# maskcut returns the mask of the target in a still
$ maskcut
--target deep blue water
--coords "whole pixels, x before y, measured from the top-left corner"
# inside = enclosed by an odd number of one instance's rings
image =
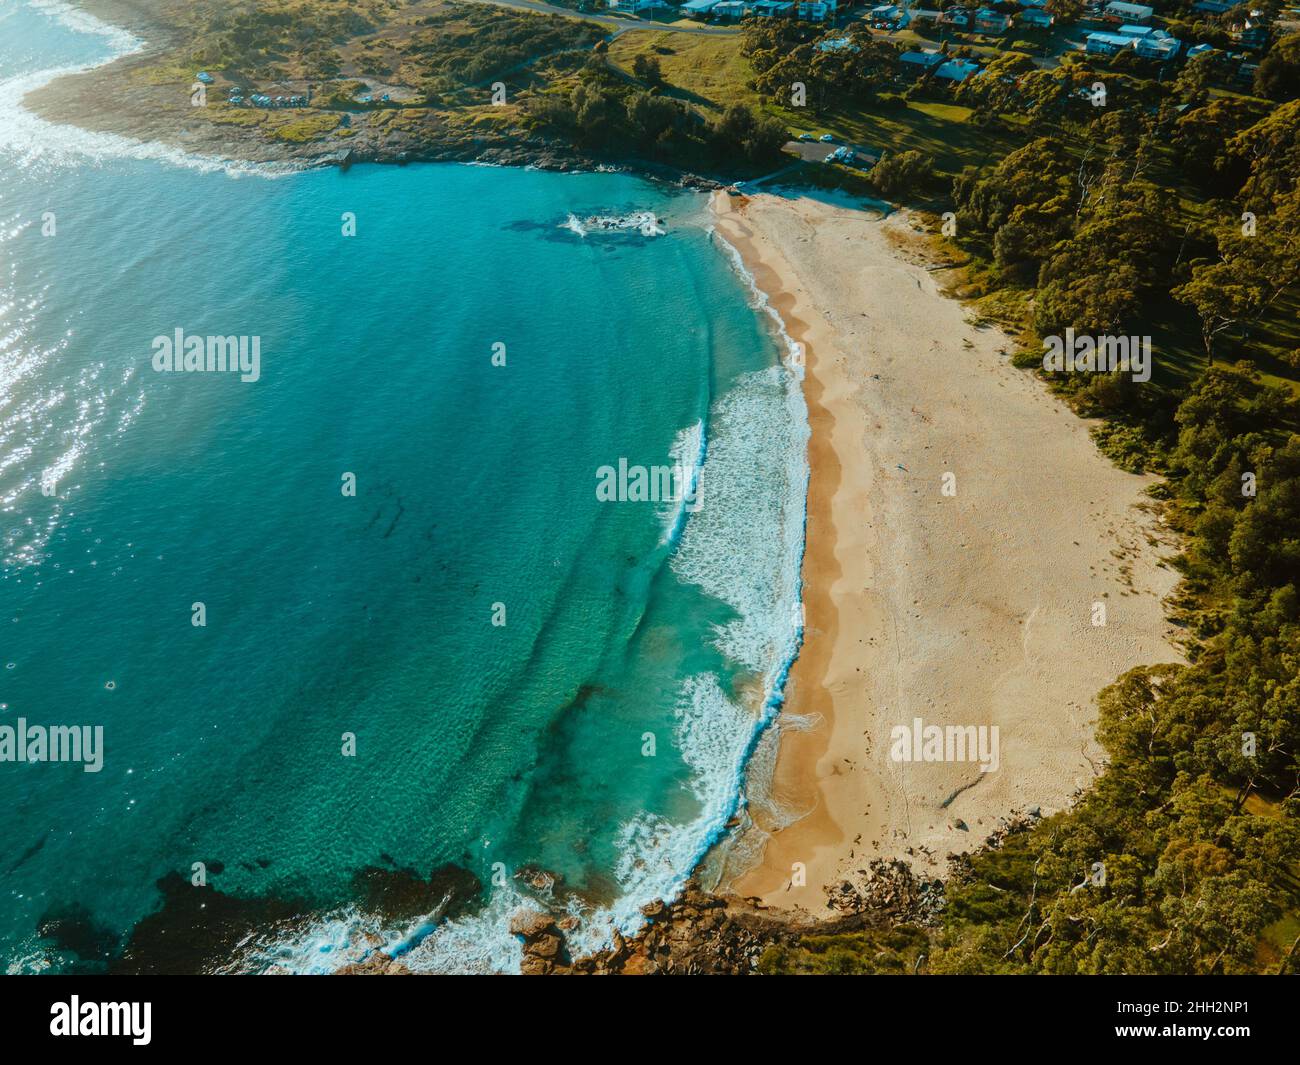
[[[743,761],[797,639],[797,577],[803,525],[803,404],[768,321],[707,229],[706,200],[619,174],[568,175],[448,165],[321,170],[274,178],[36,122],[16,102],[47,70],[101,61],[125,44],[58,5],[3,0],[0,15],[0,722],[104,726],[103,771],[72,764],[0,764],[0,953],[12,970],[68,964],[35,930],[43,914],[78,903],[117,938],[158,905],[157,878],[200,861],[224,868],[209,883],[231,894],[306,896],[319,917],[235,964],[321,969],[358,954],[360,931],[408,941],[416,968],[509,967],[516,947],[504,921],[523,895],[582,915],[592,944],[613,923],[632,926],[639,903],[675,890],[734,809]],[[484,881],[484,911],[451,927],[399,927],[354,907],[349,886],[358,868],[389,863],[425,872],[451,861]],[[236,374],[154,372],[151,341],[180,327],[188,334],[260,337],[260,380],[243,383]],[[597,470],[605,464],[694,465],[706,453],[698,511],[678,514],[670,503],[597,501]],[[664,236],[572,232],[568,217],[650,211],[664,220]],[[516,875],[524,867],[545,870],[563,886],[548,893]],[[344,213],[356,215],[357,235],[342,235]]]

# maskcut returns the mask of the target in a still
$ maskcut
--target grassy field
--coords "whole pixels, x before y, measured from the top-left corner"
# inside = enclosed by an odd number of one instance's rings
[[[624,33],[610,44],[608,54],[610,63],[630,76],[634,60],[639,55],[649,55],[658,59],[666,86],[664,92],[711,113],[719,111],[729,104],[741,103],[760,108],[762,102],[757,93],[746,85],[752,76],[749,62],[740,55],[740,39],[737,35],[715,36],[694,36],[675,33],[637,30]]]
[[[630,31],[610,44],[609,61],[630,77],[633,63],[638,54],[657,58],[666,84],[663,91],[712,114],[735,102],[749,105],[782,119],[796,136],[799,132],[830,133],[843,140],[862,146],[896,152],[917,148],[933,156],[939,169],[954,174],[967,165],[982,165],[1003,155],[1013,144],[1004,134],[990,133],[969,123],[970,109],[949,103],[914,101],[893,109],[882,105],[869,110],[845,110],[814,115],[797,108],[783,108],[764,101],[748,84],[753,76],[749,63],[740,53],[740,36],[692,36],[652,31]]]

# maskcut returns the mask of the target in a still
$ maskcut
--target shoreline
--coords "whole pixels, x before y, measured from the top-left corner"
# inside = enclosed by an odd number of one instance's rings
[[[72,130],[56,130],[53,122],[28,108],[20,93],[12,92],[16,105],[34,117],[24,130],[34,146],[46,151],[90,151],[99,156],[117,155],[178,163],[205,168],[219,167],[225,160],[188,153],[183,160],[174,153],[164,153],[162,142],[127,141],[110,136],[75,139]],[[675,902],[688,887],[691,878],[718,840],[725,836],[743,794],[743,777],[748,758],[779,708],[786,669],[797,651],[797,647],[790,651],[789,658],[778,665],[773,688],[765,693],[762,718],[756,722],[743,761],[735,767],[735,778],[726,809],[688,870],[683,875],[683,882],[661,898],[637,900],[648,906]],[[149,55],[152,47],[136,34],[143,27],[133,24],[130,32],[71,6],[59,4],[58,11],[78,13],[77,32],[94,34],[107,40],[116,54],[92,61],[82,71],[98,70],[121,61]],[[57,79],[61,72],[55,69],[37,71],[12,82],[12,88],[17,89],[30,79]],[[72,123],[72,129],[83,131],[85,127]],[[305,913],[299,916],[305,920],[312,915]],[[231,905],[243,905],[241,899]]]
[[[926,332],[915,319],[895,325],[896,340],[931,339],[949,359],[962,360],[959,338],[988,358],[1005,336],[960,323],[962,306],[938,292],[933,280],[882,236],[901,232],[906,214],[871,220],[841,197],[810,195],[792,202],[766,192],[719,209],[727,194],[714,193],[717,226],[792,339],[807,355],[803,388],[811,433],[801,576],[805,617],[801,646],[782,684],[772,693],[779,748],[772,793],[780,806],[802,815],[791,827],[771,832],[761,862],[719,886],[719,893],[758,897],[765,906],[829,917],[825,892],[873,858],[914,860],[922,872],[937,875],[945,848],[975,849],[997,821],[1024,807],[1059,808],[1092,777],[1050,743],[1030,750],[1051,749],[1059,763],[1012,794],[1021,804],[1007,803],[1006,788],[987,798],[984,778],[938,770],[892,771],[880,758],[888,744],[880,730],[878,677],[888,676],[882,648],[900,649],[899,624],[907,599],[883,587],[882,571],[892,559],[911,565],[920,529],[879,503],[882,489],[901,488],[910,477],[863,460],[863,442],[882,428],[883,409],[861,403],[868,365],[847,348],[846,325],[859,317],[872,327],[883,324],[858,307],[870,305],[869,286],[834,294],[818,288],[819,273],[874,271],[894,288],[888,304],[896,318],[910,300],[933,313],[939,331]],[[1083,423],[1051,397],[1032,376],[1003,366],[1021,384],[1017,404],[1035,389],[1033,403],[1067,415],[1073,429],[1052,437],[1055,444],[1083,434],[1093,466],[1102,466],[1134,488],[1154,479],[1122,474],[1094,451]],[[795,243],[815,243],[815,231],[824,223],[853,248],[839,257],[798,259]],[[1079,744],[1082,760],[1097,770],[1086,750],[1091,727],[1068,714],[1051,728]],[[902,456],[924,431],[892,425],[883,432],[888,445]],[[1155,660],[1144,644],[1087,691],[1085,700],[1130,665]],[[952,817],[945,826],[912,824],[914,802],[936,822]],[[691,870],[696,873],[728,829],[725,823]],[[133,54],[109,58],[91,71],[152,52],[147,43]],[[740,774],[743,781],[753,750],[768,725],[759,722]],[[1026,645],[1037,607],[1021,620]],[[904,683],[901,660],[893,679],[901,700]],[[806,228],[779,233],[778,217]],[[792,882],[796,864],[806,873],[806,884]],[[1003,728],[1025,722],[991,715]],[[726,822],[735,814],[742,792],[736,791]],[[797,718],[809,727],[783,727]]]
[[[714,190],[725,187],[727,182],[648,160],[599,157],[565,141],[510,132],[489,138],[480,134],[454,136],[440,124],[397,132],[388,126],[372,132],[362,120],[385,111],[346,113],[358,121],[357,136],[330,144],[316,138],[300,142],[265,139],[256,128],[222,121],[191,122],[188,93],[173,86],[140,82],[133,75],[145,70],[179,42],[177,30],[130,0],[41,0],[37,6],[65,22],[83,18],[99,24],[72,27],[80,31],[111,37],[125,35],[135,38],[137,46],[80,69],[54,71],[49,79],[25,92],[18,104],[37,119],[50,124],[71,126],[86,134],[120,138],[160,156],[178,152],[205,165],[243,171],[259,168],[289,172],[369,163],[391,165],[425,162],[451,162],[523,167],[559,172],[594,172],[611,168],[683,188]],[[333,113],[310,110],[303,114]]]
[[[757,826],[768,836],[757,864],[731,875],[719,889],[816,918],[855,908],[877,860],[906,862],[919,876],[942,877],[948,858],[977,848],[1012,820],[1061,810],[1098,774],[1101,755],[1092,733],[1095,693],[1132,665],[1178,660],[1162,605],[1177,580],[1152,549],[1170,538],[1143,508],[1143,491],[1155,478],[1123,473],[1096,450],[1087,426],[1030,374],[1010,367],[1004,334],[966,322],[963,304],[943,294],[927,271],[906,211],[871,220],[847,196],[762,194],[732,199],[713,195],[716,223],[806,356],[804,387],[810,422],[808,523],[803,572],[805,631],[781,716],[772,800],[797,818],[791,825]],[[942,726],[998,728],[1001,766],[986,775],[969,762],[892,762],[891,730],[918,717]],[[1099,601],[1114,613],[1108,629],[1089,626],[1089,611]],[[1034,461],[1065,448],[1071,457],[1066,472]],[[1042,550],[1042,542],[1063,544],[1076,557],[1063,564]],[[955,497],[941,495],[941,476],[955,470]]]
[[[801,578],[803,625],[798,653],[787,674],[781,711],[769,727],[777,732],[778,754],[770,799],[797,815],[801,838],[818,847],[832,847],[842,840],[816,789],[800,787],[800,782],[781,778],[782,763],[815,764],[828,750],[828,737],[825,728],[782,728],[795,715],[811,723],[830,721],[834,711],[821,683],[829,667],[829,650],[838,628],[838,618],[830,599],[828,584],[842,575],[835,557],[836,539],[831,525],[830,502],[842,485],[843,471],[829,440],[834,428],[834,417],[825,404],[826,390],[817,370],[822,338],[814,336],[778,271],[754,246],[753,233],[739,222],[726,192],[715,193],[710,202],[720,236],[731,248],[791,342],[800,345],[804,356],[803,390],[810,433],[808,445],[808,480]],[[766,895],[753,889],[746,870],[730,871],[731,890],[739,896]],[[768,837],[764,863],[775,862],[786,836],[779,834]],[[759,831],[767,832],[761,821],[756,822]],[[827,579],[811,579],[814,573]]]
[[[789,828],[768,835],[761,862],[752,869],[738,871],[728,887],[740,897],[760,897],[765,905],[785,907],[786,900],[775,895],[760,871],[788,869],[801,860],[815,882],[819,865],[808,856],[835,852],[845,838],[818,786],[809,779],[803,769],[817,765],[829,753],[836,712],[825,683],[831,667],[831,651],[839,635],[839,617],[829,590],[847,575],[837,556],[838,539],[832,517],[832,502],[843,489],[859,494],[864,485],[849,483],[832,441],[837,427],[835,397],[828,396],[823,360],[830,343],[824,327],[819,329],[811,307],[802,306],[791,289],[788,265],[756,246],[757,234],[740,219],[749,198],[742,198],[736,210],[726,193],[714,193],[712,206],[719,229],[735,250],[791,339],[802,346],[805,360],[803,385],[810,432],[808,448],[809,468],[803,570],[804,629],[801,649],[787,679],[785,707],[773,727],[778,728],[778,750],[771,799],[798,818]],[[801,717],[810,727],[782,728],[782,718]]]

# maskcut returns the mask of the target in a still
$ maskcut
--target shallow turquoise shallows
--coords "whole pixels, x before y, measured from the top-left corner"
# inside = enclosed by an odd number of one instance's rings
[[[363,954],[371,931],[421,969],[509,969],[518,959],[507,918],[525,896],[578,917],[574,943],[597,945],[613,926],[635,927],[638,905],[676,890],[737,808],[744,765],[797,647],[806,427],[798,380],[783,366],[774,328],[709,230],[706,200],[617,174],[566,175],[466,166],[359,167],[270,177],[38,123],[16,101],[50,69],[99,62],[129,42],[57,5],[5,1],[0,30],[0,724],[103,726],[104,765],[0,763],[0,956],[12,971],[72,964],[36,932],[42,916],[79,904],[119,943],[160,901],[156,880],[206,862],[210,885],[233,895],[307,898],[314,917],[254,943],[231,967],[324,970]],[[447,862],[470,869],[484,884],[479,909],[454,921],[400,922],[359,910],[350,885],[360,868],[385,865],[428,871]],[[184,334],[259,337],[260,376],[154,370],[154,339]],[[598,470],[681,464],[699,483],[699,505],[597,499]],[[591,230],[567,221],[644,211],[662,220],[663,235]]]

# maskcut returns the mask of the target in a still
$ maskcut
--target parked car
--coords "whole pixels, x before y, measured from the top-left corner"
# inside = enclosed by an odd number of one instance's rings
[[[818,138],[821,142],[826,143],[834,143],[836,139],[833,135],[828,133],[822,135]]]
[[[804,142],[810,142],[815,140],[813,134],[805,132],[798,135],[798,140]]]

